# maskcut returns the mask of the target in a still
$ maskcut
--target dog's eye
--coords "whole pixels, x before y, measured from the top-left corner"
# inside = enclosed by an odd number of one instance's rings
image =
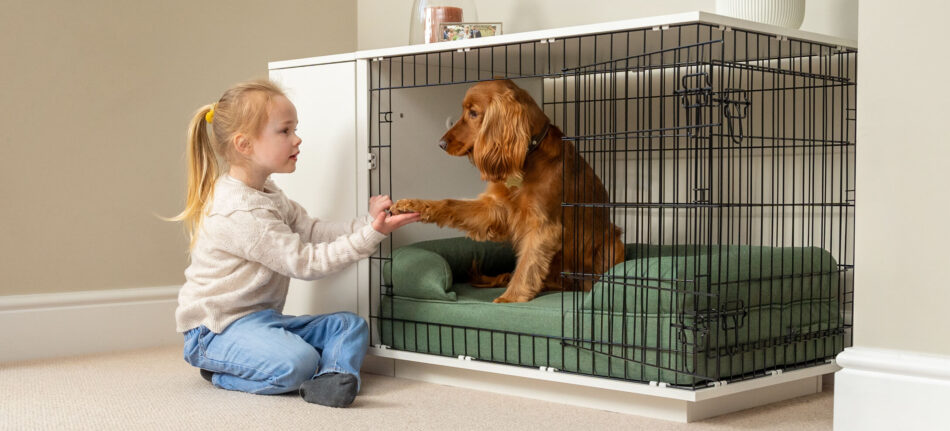
[[[470,110],[469,113],[470,117],[473,118],[477,118],[478,114],[476,111],[472,110]]]

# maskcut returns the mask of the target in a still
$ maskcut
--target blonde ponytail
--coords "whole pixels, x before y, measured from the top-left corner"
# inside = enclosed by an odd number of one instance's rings
[[[197,234],[207,204],[213,198],[214,186],[220,171],[216,153],[213,146],[212,138],[209,134],[208,120],[212,115],[214,105],[206,105],[196,112],[190,123],[186,150],[188,167],[187,194],[185,208],[179,215],[167,220],[172,221],[183,221],[190,237],[190,249],[194,247]]]
[[[258,136],[266,123],[268,106],[272,98],[277,95],[284,96],[284,92],[275,84],[268,80],[256,80],[238,84],[227,90],[218,102],[204,106],[194,114],[188,129],[187,152],[188,167],[187,196],[184,210],[177,216],[164,220],[173,221],[183,221],[190,237],[190,249],[194,248],[200,226],[208,205],[212,201],[216,181],[223,170],[219,163],[219,156],[226,162],[231,162],[236,156],[230,144],[240,132],[249,136]]]

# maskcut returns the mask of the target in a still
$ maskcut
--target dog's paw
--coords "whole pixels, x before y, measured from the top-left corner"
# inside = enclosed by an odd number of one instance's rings
[[[408,199],[401,199],[392,204],[389,209],[390,213],[394,215],[402,214],[407,213],[417,212],[413,207],[414,200]]]
[[[492,301],[495,303],[516,303],[527,302],[534,298],[527,295],[514,295],[507,292],[502,295],[494,300]]]
[[[423,201],[415,199],[400,199],[390,206],[389,210],[391,214],[395,215],[409,213],[419,213],[422,217],[422,221],[427,221],[428,217],[428,206]]]

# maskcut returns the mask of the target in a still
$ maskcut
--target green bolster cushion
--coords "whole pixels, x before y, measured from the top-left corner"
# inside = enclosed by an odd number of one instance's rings
[[[827,250],[813,247],[712,246],[678,245],[660,247],[635,244],[627,246],[627,261],[619,263],[604,274],[585,295],[584,308],[591,310],[629,311],[648,310],[661,313],[679,312],[706,309],[710,303],[714,306],[742,304],[748,306],[834,299],[837,294],[838,275],[837,262]]]
[[[456,301],[456,293],[450,291],[453,283],[453,275],[447,262],[438,254],[424,249],[411,247],[404,247],[392,251],[393,270],[390,277],[386,277],[386,283],[393,285],[393,295],[423,299],[428,299],[452,301]],[[384,271],[387,276],[390,271]]]
[[[393,286],[393,295],[413,298],[456,301],[456,293],[452,291],[453,283],[467,282],[474,266],[481,274],[494,275],[513,271],[516,261],[514,250],[507,243],[479,242],[462,237],[419,242],[398,248],[392,252],[392,260],[383,265],[383,274],[385,283]]]

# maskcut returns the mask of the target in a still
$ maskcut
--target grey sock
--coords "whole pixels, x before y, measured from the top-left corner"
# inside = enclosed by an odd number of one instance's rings
[[[204,369],[200,369],[200,376],[209,382],[212,382],[212,378],[213,374],[212,372]]]
[[[349,405],[354,401],[358,388],[357,378],[351,374],[339,373],[328,373],[319,376],[302,384],[299,390],[301,397],[308,402],[331,407],[345,407]]]

